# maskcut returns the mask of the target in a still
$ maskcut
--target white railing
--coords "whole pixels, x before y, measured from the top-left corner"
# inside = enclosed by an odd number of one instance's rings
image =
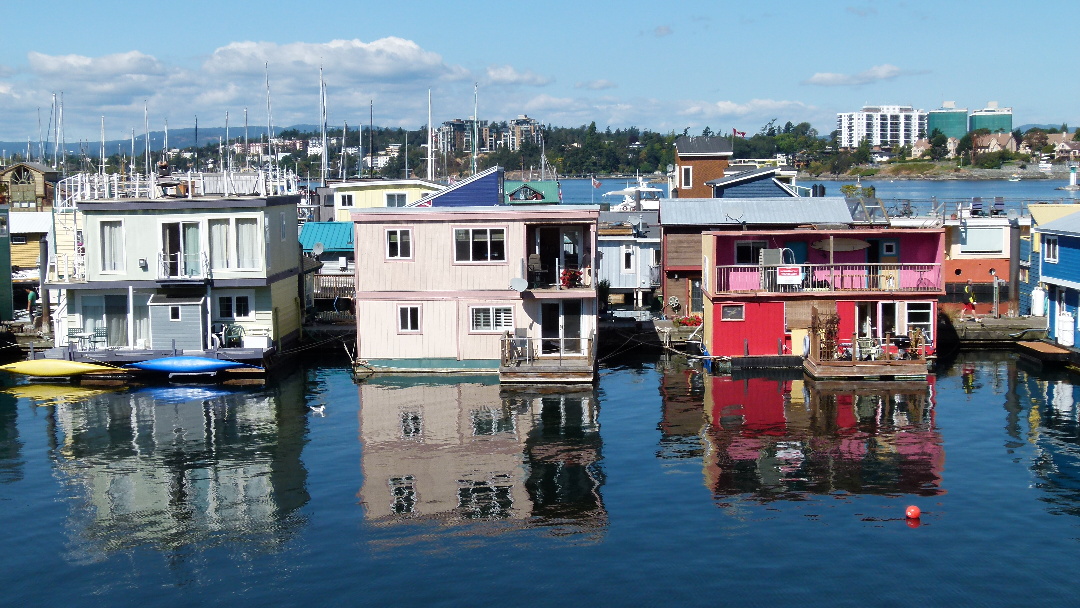
[[[501,362],[503,366],[515,365],[519,366],[526,365],[592,365],[595,358],[595,334],[581,338],[540,338],[518,337],[505,333],[501,341]]]
[[[47,270],[48,281],[61,283],[70,282],[82,282],[86,281],[86,258],[85,254],[53,254],[49,256],[49,267]]]
[[[270,196],[295,194],[299,192],[296,174],[275,170],[266,171],[260,170],[254,172],[232,171],[212,173],[195,172],[175,173],[162,177],[155,174],[118,174],[80,173],[61,180],[55,191],[54,208],[59,211],[73,211],[78,202],[99,200],[132,198],[157,199],[166,197],[165,188],[171,189],[170,197],[188,197],[222,195],[247,195]],[[160,183],[166,180],[172,185],[164,187]]]
[[[729,265],[716,267],[714,293],[820,291],[866,292],[871,291],[902,292],[937,292],[943,289],[941,265],[936,263],[916,264],[797,264],[778,266]]]
[[[195,279],[212,278],[208,256],[204,253],[189,254],[158,252],[158,279]]]

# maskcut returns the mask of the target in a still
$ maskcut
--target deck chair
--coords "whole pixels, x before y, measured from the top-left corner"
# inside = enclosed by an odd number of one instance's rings
[[[1004,198],[1002,197],[995,197],[991,211],[991,215],[995,216],[1002,215],[1006,214]]]
[[[240,347],[243,343],[243,338],[246,334],[243,326],[236,324],[228,324],[223,331],[223,347]]]
[[[107,328],[103,327],[94,328],[93,335],[89,339],[91,349],[96,349],[100,347],[103,348],[107,347],[108,343],[108,337]]]
[[[882,356],[882,350],[874,338],[869,337],[867,338],[857,338],[858,356],[860,360],[876,360]]]
[[[543,265],[539,254],[534,253],[528,255],[527,268],[530,285],[534,287],[539,286],[544,280],[546,276],[547,270]]]
[[[971,201],[970,214],[972,216],[983,216],[985,211],[981,197],[973,197]]]

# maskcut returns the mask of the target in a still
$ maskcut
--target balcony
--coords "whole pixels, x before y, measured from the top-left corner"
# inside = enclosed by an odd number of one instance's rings
[[[157,281],[186,281],[199,282],[212,278],[208,255],[204,253],[172,253],[163,251],[158,253],[157,276]]]
[[[941,265],[936,263],[916,264],[797,264],[777,266],[752,266],[744,265],[716,266],[715,284],[712,290],[715,294],[749,293],[830,292],[876,292],[937,293],[943,290]]]

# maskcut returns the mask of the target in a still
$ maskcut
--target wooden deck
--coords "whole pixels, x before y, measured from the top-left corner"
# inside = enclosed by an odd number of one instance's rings
[[[596,344],[595,334],[586,339],[544,339],[516,337],[507,334],[502,338],[499,372],[500,382],[524,384],[573,384],[594,383],[597,377]]]
[[[803,362],[804,369],[812,378],[819,379],[855,380],[860,379],[875,379],[908,380],[925,379],[929,376],[927,359],[917,359],[907,360],[901,359],[866,361],[818,361],[808,357]]]

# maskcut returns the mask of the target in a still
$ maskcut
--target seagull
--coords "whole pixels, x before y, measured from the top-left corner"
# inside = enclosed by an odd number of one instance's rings
[[[308,406],[312,413],[318,414],[323,416],[325,411],[325,404],[321,404],[317,406]]]

